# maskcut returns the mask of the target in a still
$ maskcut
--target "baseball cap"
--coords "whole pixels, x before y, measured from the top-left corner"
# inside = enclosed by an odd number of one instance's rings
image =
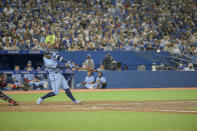
[[[31,60],[30,60],[26,63],[31,64],[32,64]]]
[[[91,54],[87,54],[87,58],[91,58]]]

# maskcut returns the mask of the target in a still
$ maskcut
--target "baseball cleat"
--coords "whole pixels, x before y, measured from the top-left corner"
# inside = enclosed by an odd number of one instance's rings
[[[43,100],[42,98],[39,98],[36,103],[38,105],[40,105]]]
[[[16,106],[20,104],[16,101],[12,100],[9,102],[9,106]]]
[[[81,104],[82,102],[83,101],[75,100],[72,102],[75,104]]]

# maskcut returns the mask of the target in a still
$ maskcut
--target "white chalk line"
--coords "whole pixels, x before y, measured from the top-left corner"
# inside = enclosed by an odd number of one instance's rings
[[[165,112],[170,112],[185,113],[197,113],[197,111],[189,111],[175,110],[170,110],[164,109],[166,110],[156,109],[144,109],[130,108],[124,107],[126,108],[118,107],[113,108],[115,107],[97,107],[93,106],[95,107],[81,107],[75,108],[77,107],[73,108],[69,108],[75,110],[105,110],[109,109],[114,110],[125,110],[126,111],[130,110],[133,111],[131,110],[138,111],[143,111],[141,112],[146,111],[150,111]]]
[[[197,111],[192,111],[180,110],[170,109],[172,110],[168,109],[160,109],[144,108],[140,109],[140,108],[122,107],[109,107],[112,106],[120,106],[125,105],[123,106],[130,105],[140,105],[145,103],[141,102],[136,102],[132,103],[125,103],[115,104],[109,103],[111,104],[99,104],[91,105],[89,104],[84,106],[90,106],[88,107],[75,107],[70,109],[77,110],[105,110],[109,109],[114,110],[128,110],[126,111],[130,110],[133,111],[131,110],[140,111],[150,111],[165,112],[170,112],[185,113],[197,113]],[[163,103],[167,103],[169,104],[186,102],[190,103],[191,102],[197,102],[197,101],[178,101],[174,102],[175,101],[171,102],[162,102]],[[150,103],[158,103],[156,102],[150,102]],[[144,102],[147,103],[145,104],[149,103],[149,102]],[[101,107],[101,106],[105,106],[106,107]],[[159,102],[160,104],[161,102],[161,101]]]

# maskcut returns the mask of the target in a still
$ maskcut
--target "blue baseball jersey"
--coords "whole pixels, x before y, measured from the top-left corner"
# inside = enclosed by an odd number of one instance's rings
[[[45,68],[49,73],[54,73],[62,71],[61,70],[57,68],[56,68],[58,64],[55,58],[55,55],[57,54],[54,53],[52,54],[50,59],[43,57],[44,64]]]
[[[106,81],[105,77],[101,76],[103,77],[97,77],[96,81],[98,81],[98,80],[102,82],[102,83],[106,83]]]
[[[22,77],[21,74],[12,74],[12,78],[14,79],[18,82],[22,81]]]
[[[49,84],[53,90],[53,92],[57,95],[59,92],[60,87],[63,87],[63,89],[68,89],[69,87],[66,80],[65,80],[64,76],[60,73],[61,69],[57,68],[58,63],[57,62],[55,57],[57,56],[54,52],[51,56],[51,58],[49,59],[45,57],[43,57],[44,64],[45,68],[49,73]]]
[[[34,74],[24,74],[24,78],[27,78],[29,80],[34,80],[35,77]]]
[[[92,84],[90,83],[94,82],[94,80],[95,80],[93,75],[89,76],[86,76],[85,78],[85,82],[88,84]]]
[[[85,79],[86,84],[85,85],[86,88],[92,88],[94,84],[93,84],[95,80],[94,76],[92,75],[90,76],[86,76]]]

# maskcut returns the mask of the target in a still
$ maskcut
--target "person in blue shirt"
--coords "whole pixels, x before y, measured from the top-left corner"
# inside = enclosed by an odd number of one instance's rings
[[[34,86],[36,81],[35,76],[34,74],[24,74],[24,80],[32,89],[33,87]],[[27,71],[32,71],[32,67],[27,67]]]
[[[102,89],[106,88],[107,84],[106,78],[103,76],[102,72],[98,72],[97,76],[96,81],[93,87],[96,89]]]
[[[13,88],[22,87],[24,86],[23,83],[22,75],[18,73],[19,74],[12,74],[12,79],[14,83],[13,86]],[[16,72],[20,70],[20,67],[17,65],[16,64],[15,69]]]
[[[45,79],[44,74],[36,74],[35,77],[35,83],[34,84],[36,88],[41,88],[39,89],[47,88],[47,85],[46,87],[47,83]],[[36,69],[36,71],[40,71],[42,69],[38,66]],[[44,86],[45,86],[45,87],[44,88]]]

